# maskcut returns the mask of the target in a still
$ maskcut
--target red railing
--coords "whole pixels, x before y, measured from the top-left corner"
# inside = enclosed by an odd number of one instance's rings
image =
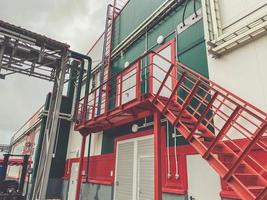
[[[249,154],[253,148],[259,148],[267,153],[267,138],[263,137],[267,135],[266,125],[267,121],[267,113],[264,112],[213,82],[192,70],[182,63],[172,63],[160,55],[158,53],[158,56],[172,64],[172,69],[177,71],[177,75],[173,76],[170,72],[157,65],[153,64],[153,68],[157,68],[165,72],[169,78],[174,79],[178,86],[176,86],[174,90],[164,83],[159,90],[155,97],[162,96],[163,89],[169,90],[170,94],[167,98],[171,100],[175,94],[177,99],[183,110],[186,110],[192,114],[199,122],[190,131],[189,139],[194,134],[198,127],[203,126],[215,133],[217,137],[215,141],[211,144],[207,145],[207,155],[213,151],[215,144],[220,141],[227,141],[227,145],[234,149],[239,158],[232,167],[233,171],[244,157],[245,157],[255,164],[256,167],[267,172],[267,167],[257,161]],[[245,139],[246,143],[242,146],[237,145],[236,142],[240,142],[240,139]],[[155,77],[153,77],[153,81],[164,82]],[[176,123],[180,122],[180,118],[176,118]],[[168,105],[170,101],[165,105],[165,109]],[[179,81],[183,79],[182,83]],[[188,129],[185,125],[184,127]]]
[[[148,83],[149,77],[147,74],[149,70],[150,64],[144,65],[145,61],[149,59],[151,52],[148,52],[138,58],[134,61],[128,67],[124,69],[119,73],[113,76],[108,80],[103,83],[99,86],[95,88],[89,93],[88,97],[84,97],[80,100],[76,106],[76,112],[77,110],[76,119],[76,126],[78,126],[86,123],[87,121],[94,120],[98,117],[109,114],[107,113],[115,109],[123,109],[124,105],[137,100],[141,100],[142,95],[141,92],[141,85],[143,84],[145,88]],[[109,88],[108,94],[108,98],[106,98],[106,89]],[[106,86],[109,85],[109,87]],[[101,92],[98,91],[101,90]],[[98,96],[101,95],[101,97]]]
[[[247,199],[252,199],[257,196],[260,199],[265,198],[266,193],[267,167],[266,163],[255,155],[255,150],[259,150],[267,157],[267,114],[259,109],[230,92],[179,62],[174,63],[169,61],[161,55],[156,55],[170,64],[168,69],[153,63],[153,69],[165,72],[165,77],[160,79],[157,77],[152,77],[153,85],[158,82],[160,86],[157,91],[153,91],[153,98],[152,102],[156,104],[162,104],[158,108],[164,113],[168,112],[167,118],[172,122],[175,127],[183,128],[185,131],[182,133],[189,142],[198,141],[198,152],[206,159],[210,159],[211,154],[212,155],[218,155],[220,160],[215,156],[214,159],[220,162],[216,167],[224,180],[228,180],[233,176],[238,176],[237,181],[235,186],[241,182],[244,184],[250,184],[244,181],[237,172],[240,168],[241,164],[245,164],[246,169],[255,176],[257,176],[257,190],[243,185],[247,190],[243,190],[241,196]],[[172,85],[167,84],[167,80],[171,80]],[[250,175],[241,174],[243,178]],[[222,152],[217,152],[219,148]],[[174,76],[171,72],[175,71]]]

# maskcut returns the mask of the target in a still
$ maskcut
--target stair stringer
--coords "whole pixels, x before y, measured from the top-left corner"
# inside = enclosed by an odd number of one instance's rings
[[[242,200],[267,200],[267,181],[254,169],[246,162],[244,161],[239,165],[246,168],[246,170],[253,174],[255,174],[264,187],[258,187],[263,190],[258,194],[256,195],[251,192],[251,190],[255,190],[258,188],[248,187],[242,183],[234,173],[229,178],[225,179],[225,175],[228,173],[228,168],[218,159],[218,155],[211,153],[205,159],[205,154],[207,150],[206,146],[204,141],[201,141],[200,137],[196,137],[194,134],[193,137],[189,139],[190,133],[185,124],[180,121],[175,127],[184,137],[189,143],[210,165],[219,175],[219,176],[225,180],[228,184]],[[150,95],[149,98],[150,101],[158,111],[162,113],[173,126],[177,116],[171,111],[168,108],[163,112],[165,105],[159,98],[155,99],[155,95]],[[236,158],[237,156],[233,150],[222,142],[220,144],[230,153]],[[178,110],[183,108],[179,103],[172,100],[171,102],[177,106]],[[194,118],[188,111],[184,110],[182,115],[186,115],[190,116]],[[211,131],[207,130],[207,132],[215,138],[215,137]],[[197,122],[197,119],[194,120]]]

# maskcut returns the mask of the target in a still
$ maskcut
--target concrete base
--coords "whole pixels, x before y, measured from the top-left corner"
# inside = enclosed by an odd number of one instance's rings
[[[108,185],[91,184],[91,183],[89,184],[82,184],[81,189],[80,200],[112,200],[113,198],[113,187]]]
[[[165,193],[163,193],[163,198],[161,199],[166,200],[188,200],[187,195],[180,195]]]
[[[80,200],[113,200],[113,186],[105,185],[93,184],[89,183],[91,184],[82,184],[81,189]],[[187,195],[177,195],[173,194],[163,193],[163,200],[188,200],[187,197]],[[65,189],[65,193],[67,193],[66,191]],[[63,200],[65,200],[64,197]]]
[[[68,193],[69,181],[67,180],[63,180],[62,185],[61,199],[64,200],[68,200]]]
[[[47,191],[46,198],[49,199],[60,199],[61,197],[62,186],[63,180],[61,179],[57,179],[51,178],[50,180],[49,178]]]
[[[113,200],[113,186],[108,185],[90,184],[86,183],[82,184],[81,189],[80,200]],[[180,195],[168,193],[163,193],[163,200],[189,200],[187,195]],[[67,200],[68,181],[63,181],[62,187],[63,185],[62,194],[62,200]],[[221,200],[237,200],[235,199],[227,199],[225,198]]]

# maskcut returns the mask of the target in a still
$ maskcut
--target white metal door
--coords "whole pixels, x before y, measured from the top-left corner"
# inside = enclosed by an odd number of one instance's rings
[[[133,200],[134,194],[133,192],[134,188],[133,182],[134,178],[134,172],[133,168],[134,162],[134,149],[135,144],[133,140],[129,142],[119,142],[117,145],[117,149],[116,170],[116,175],[115,186],[114,199],[117,200]]]
[[[187,156],[187,160],[188,180],[188,195],[190,200],[220,200],[221,198],[219,194],[221,190],[220,182],[220,178],[207,162],[199,155],[189,155],[191,156]]]
[[[154,154],[153,135],[148,136],[140,137],[134,139],[118,142],[117,147],[116,170],[114,200],[153,200],[154,196]]]
[[[79,167],[79,163],[73,163],[71,168],[71,172],[69,185],[68,196],[68,200],[74,200],[75,198],[77,184],[78,172]]]
[[[137,199],[140,200],[153,200],[154,196],[154,145],[153,136],[148,137],[150,138],[141,139],[137,141],[137,154],[138,166],[137,171],[138,169],[137,178],[137,189],[138,187],[137,194]]]
[[[153,84],[153,94],[156,94],[158,91],[166,75],[166,73],[169,69],[171,67],[171,63],[167,62],[169,61],[173,61],[173,58],[174,52],[172,52],[173,50],[172,45],[170,45],[166,47],[158,52],[159,55],[155,55],[152,57],[153,67],[153,77],[157,77],[152,80],[153,81],[152,86]],[[165,83],[166,87],[164,86],[160,94],[162,96],[168,97],[171,95],[172,85],[173,79],[169,77]],[[167,60],[163,59],[166,58]]]
[[[139,164],[138,169],[138,200],[153,200],[154,196],[154,167],[153,169],[154,163],[154,157],[150,156],[143,156],[138,159]]]

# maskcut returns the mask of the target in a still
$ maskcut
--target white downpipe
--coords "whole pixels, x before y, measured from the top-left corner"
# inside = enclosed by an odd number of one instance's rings
[[[177,143],[176,145],[177,139],[176,140],[177,136],[177,131],[175,127],[174,128],[174,136],[175,134],[174,138],[175,144],[174,146],[175,150],[174,148],[175,156],[175,169],[176,167],[175,178],[178,179],[179,178],[179,174],[178,163],[177,148]]]
[[[167,176],[169,180],[171,176],[170,169],[170,153],[169,146],[170,148],[169,139],[169,121],[167,121]]]

